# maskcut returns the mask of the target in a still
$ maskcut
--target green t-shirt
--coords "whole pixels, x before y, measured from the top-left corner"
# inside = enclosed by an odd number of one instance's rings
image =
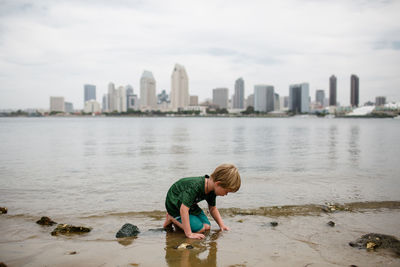
[[[167,194],[165,204],[167,211],[171,216],[176,217],[180,216],[180,208],[182,203],[189,208],[189,214],[197,215],[201,213],[201,208],[196,204],[205,199],[210,206],[215,206],[216,202],[216,196],[213,190],[209,194],[205,194],[205,175],[200,177],[193,177],[183,178],[173,184],[170,188]]]

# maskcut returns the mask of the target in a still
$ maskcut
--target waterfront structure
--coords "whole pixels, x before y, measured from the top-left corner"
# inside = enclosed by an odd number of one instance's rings
[[[157,95],[157,104],[167,103],[167,105],[170,101],[169,102],[169,97],[167,93],[166,94],[166,90],[162,90],[162,92],[161,93]]]
[[[126,104],[128,110],[129,108],[129,100],[128,100],[130,96],[134,95],[134,91],[132,86],[128,84],[128,85],[125,86],[126,94],[126,98],[127,102]]]
[[[191,95],[190,97],[189,106],[197,106],[199,105],[198,96],[194,95]]]
[[[133,95],[128,95],[127,98],[127,109],[130,110],[138,110],[140,109],[140,105],[138,96],[135,94],[131,94]]]
[[[253,107],[254,109],[254,94],[251,94],[247,97],[246,102],[245,108],[247,109],[249,107]]]
[[[91,99],[91,100],[85,102],[84,111],[86,113],[99,113],[101,112],[101,108],[100,103],[95,100]]]
[[[350,91],[351,97],[350,95],[351,102],[351,106],[354,107],[358,107],[359,103],[359,79],[357,75],[352,74],[351,77],[350,82],[351,80],[351,93]]]
[[[175,64],[175,66],[171,76],[171,96],[170,94],[171,108],[175,111],[179,110],[177,109],[182,109],[188,106],[189,106],[189,95],[188,76],[184,67],[184,66],[177,64]]]
[[[333,75],[332,75],[329,80],[329,105],[332,106],[337,106],[337,78]]]
[[[64,111],[67,113],[73,113],[74,109],[73,111],[73,103],[69,102],[64,102]]]
[[[108,94],[103,94],[102,103],[102,111],[104,112],[108,112]]]
[[[145,70],[142,75],[141,79],[140,80],[140,101],[141,109],[148,110],[155,110],[157,106],[156,89],[156,82],[153,76],[152,72],[148,71]]]
[[[117,104],[116,93],[115,87],[114,83],[110,82],[108,85],[108,112],[112,112],[116,111]]]
[[[289,111],[296,113],[305,113],[309,112],[310,101],[309,100],[309,84],[307,83],[303,83],[299,84],[294,84],[289,86],[289,99],[290,97],[289,106]]]
[[[84,104],[88,101],[94,99],[92,100],[96,100],[96,86],[94,85],[89,84],[85,84],[84,87]]]
[[[240,78],[235,81],[235,86],[233,98],[233,109],[242,109],[244,108],[245,96],[244,98],[245,93],[244,82],[243,78]]]
[[[51,96],[50,99],[50,112],[64,112],[65,110],[65,108],[64,97],[55,96]]]
[[[274,94],[274,111],[276,111],[280,110],[280,98],[279,94],[275,93]]]
[[[375,100],[375,105],[378,106],[382,106],[386,104],[386,97],[382,96],[377,96]]]
[[[316,90],[316,99],[315,97],[317,105],[319,104],[322,107],[324,107],[325,95],[325,91],[323,90]]]
[[[270,85],[255,85],[254,88],[254,109],[255,111],[264,112],[269,112],[274,111],[274,87]]]
[[[213,104],[218,105],[221,109],[223,108],[228,109],[228,101],[229,103],[228,94],[228,88],[216,88],[214,89],[213,90],[213,101],[212,99]]]
[[[119,113],[122,112],[127,112],[127,96],[126,90],[124,86],[119,86],[117,91],[116,98],[116,102],[117,104],[116,109]]]

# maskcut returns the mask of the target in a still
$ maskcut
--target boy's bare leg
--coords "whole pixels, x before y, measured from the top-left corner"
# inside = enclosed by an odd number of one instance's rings
[[[169,218],[173,224],[183,230],[183,226],[182,223],[181,223],[171,216],[169,217],[171,218]],[[211,226],[207,224],[203,224],[203,228],[195,233],[202,233],[208,230],[210,230]]]

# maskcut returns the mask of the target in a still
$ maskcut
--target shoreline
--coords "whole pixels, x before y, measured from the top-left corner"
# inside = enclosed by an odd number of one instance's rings
[[[0,262],[4,262],[7,266],[169,266],[196,266],[200,265],[215,266],[307,266],[375,266],[400,265],[400,258],[385,250],[370,251],[350,247],[348,243],[365,234],[372,232],[396,236],[398,239],[400,215],[399,200],[386,202],[371,202],[351,203],[340,206],[335,204],[299,206],[266,207],[244,212],[246,209],[235,210],[231,209],[222,210],[222,217],[231,230],[227,232],[219,232],[216,223],[212,221],[212,229],[203,241],[187,239],[182,232],[168,233],[160,230],[163,220],[157,216],[162,211],[152,212],[138,212],[107,214],[105,216],[69,218],[51,218],[61,223],[69,223],[94,227],[93,231],[87,234],[54,237],[49,234],[54,227],[41,226],[36,224],[34,219],[18,215],[8,214],[0,214]],[[127,222],[137,225],[141,232],[137,238],[119,239],[115,238],[115,234],[122,225]],[[190,250],[177,250],[173,248],[184,242],[191,244],[194,248]],[[327,225],[330,220],[336,223],[334,227]],[[272,221],[279,223],[276,227],[270,226]],[[329,211],[323,211],[326,206]]]

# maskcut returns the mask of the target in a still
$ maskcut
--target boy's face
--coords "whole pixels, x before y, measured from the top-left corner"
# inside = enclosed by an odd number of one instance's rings
[[[232,190],[224,188],[219,185],[220,183],[221,182],[216,182],[215,185],[214,191],[217,196],[224,196],[228,194],[230,192],[232,192]]]

